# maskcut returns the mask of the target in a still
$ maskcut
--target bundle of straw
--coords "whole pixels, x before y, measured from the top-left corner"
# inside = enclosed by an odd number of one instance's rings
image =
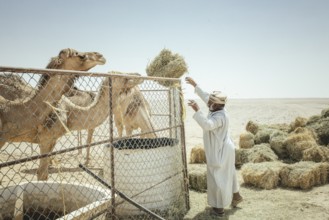
[[[163,49],[157,57],[155,57],[153,61],[147,66],[146,71],[148,76],[159,77],[176,78],[180,78],[186,71],[187,73],[187,65],[183,57],[178,54],[173,54],[170,50],[166,49]],[[164,86],[168,87],[179,86],[172,82],[163,80],[159,80],[158,83]]]

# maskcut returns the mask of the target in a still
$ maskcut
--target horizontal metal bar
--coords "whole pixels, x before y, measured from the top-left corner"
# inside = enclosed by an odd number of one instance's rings
[[[0,66],[0,72],[24,73],[32,73],[45,74],[45,73],[50,75],[55,74],[65,75],[68,74],[75,74],[83,76],[88,76],[109,77],[122,77],[137,78],[141,78],[147,80],[172,81],[180,82],[179,78],[158,77],[130,75],[126,73],[121,74],[101,73],[97,72],[77,71],[70,70],[50,69],[44,69],[28,68],[10,67],[4,66]]]
[[[40,159],[41,158],[49,157],[55,155],[61,154],[77,150],[86,148],[90,146],[91,147],[102,144],[108,144],[110,143],[110,139],[107,139],[107,140],[91,143],[90,145],[86,144],[87,145],[82,145],[66,149],[56,151],[45,154],[38,155],[24,158],[13,161],[3,162],[5,163],[0,163],[0,169],[4,167],[15,165],[31,161]],[[162,129],[154,130],[154,131],[137,134],[119,138],[114,138],[113,141],[123,140],[126,139],[130,138],[137,137],[143,134],[148,134],[162,131],[167,130],[171,130],[169,129],[181,127],[181,125],[177,125],[177,126],[170,127]]]

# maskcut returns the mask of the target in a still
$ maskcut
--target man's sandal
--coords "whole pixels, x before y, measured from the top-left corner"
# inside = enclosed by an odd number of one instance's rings
[[[233,208],[237,207],[237,205],[243,201],[243,197],[241,197],[237,199],[233,199],[231,205]]]
[[[224,209],[223,211],[219,211],[215,208],[212,208],[211,213],[213,215],[220,217],[224,217],[225,215]]]

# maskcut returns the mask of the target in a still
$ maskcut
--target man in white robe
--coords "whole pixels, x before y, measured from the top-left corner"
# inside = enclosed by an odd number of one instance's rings
[[[217,215],[222,216],[224,215],[224,208],[231,204],[234,207],[243,200],[239,192],[239,187],[235,167],[235,147],[228,133],[229,121],[226,110],[224,108],[227,98],[222,92],[214,92],[211,94],[204,92],[191,77],[186,77],[186,82],[195,87],[196,94],[208,105],[209,109],[208,115],[203,114],[196,102],[192,100],[187,104],[195,110],[193,117],[203,130],[203,138],[207,164],[207,190],[208,204],[213,208],[213,212]]]

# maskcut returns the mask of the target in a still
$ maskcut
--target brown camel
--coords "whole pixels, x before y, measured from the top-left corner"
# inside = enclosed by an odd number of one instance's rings
[[[23,100],[7,100],[0,96],[0,103],[3,108],[0,108],[0,148],[7,142],[22,142],[39,143],[40,141],[38,133],[38,130],[42,130],[45,121],[49,121],[49,117],[54,111],[51,105],[56,106],[62,95],[68,91],[72,86],[76,77],[75,73],[70,75],[44,75],[40,78],[37,89],[32,97]],[[57,57],[53,57],[46,68],[51,69],[59,69],[72,70],[87,71],[97,65],[105,64],[105,58],[100,54],[96,52],[81,52],[71,49],[63,49]],[[40,177],[38,172],[38,178]]]
[[[58,139],[67,133],[68,129],[70,131],[88,130],[88,137],[87,142],[91,144],[92,135],[95,128],[103,123],[109,115],[109,81],[110,77],[106,77],[103,81],[99,92],[94,99],[85,98],[89,100],[94,100],[89,105],[83,100],[78,100],[78,97],[86,97],[84,91],[75,91],[75,93],[79,95],[68,97],[64,95],[56,107],[59,111],[50,118],[51,120],[46,122],[47,125],[42,126],[42,130],[39,130],[38,134],[39,136],[41,153],[46,154],[52,151]],[[130,89],[143,82],[143,80],[137,77],[131,78],[120,76],[118,77],[112,77],[112,103],[114,109],[118,105],[117,98],[124,91],[130,90]],[[40,159],[40,165],[38,170],[38,174],[39,179],[46,180],[48,177],[48,168],[49,162],[48,158]],[[87,156],[87,164],[89,159],[89,149],[88,147]],[[73,102],[75,102],[81,105],[79,106]]]
[[[26,100],[30,99],[35,95],[36,91],[33,87],[28,84],[23,80],[19,76],[10,74],[11,75],[0,75],[0,94],[4,99],[4,103],[7,99],[12,101],[16,100],[19,102],[23,102]]]

